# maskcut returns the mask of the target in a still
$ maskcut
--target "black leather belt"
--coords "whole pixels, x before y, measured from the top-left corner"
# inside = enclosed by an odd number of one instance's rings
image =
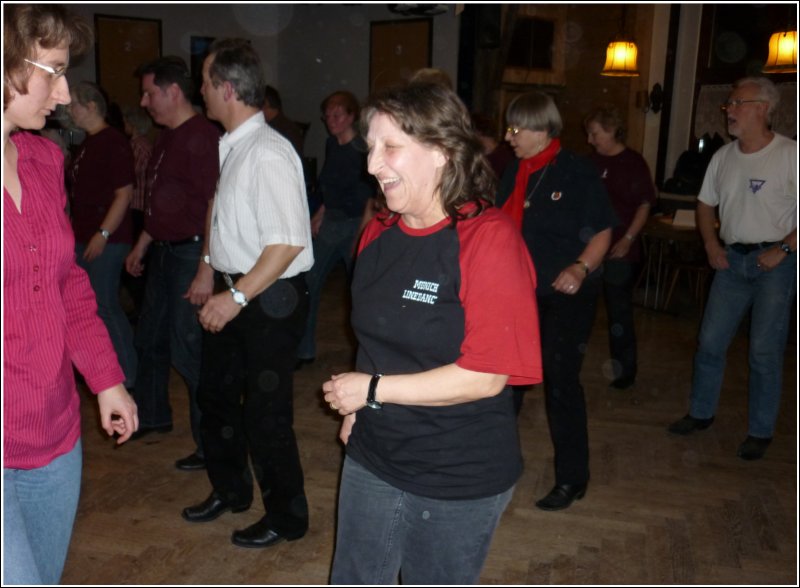
[[[177,246],[195,243],[202,242],[204,237],[201,235],[195,235],[185,239],[171,241],[169,240],[155,240],[154,244],[162,246]]]
[[[730,248],[738,253],[745,255],[751,252],[756,250],[760,250],[775,246],[779,241],[775,241],[773,242],[765,242],[749,244],[738,243],[734,243],[729,245]]]
[[[214,293],[216,294],[230,289],[230,287],[225,279],[225,272],[215,271],[214,282]],[[303,291],[307,290],[306,277],[305,279],[306,272],[303,272],[295,276],[278,280],[279,281],[286,281],[292,284],[298,289]],[[233,284],[234,284],[246,274],[241,273],[232,273],[227,274]]]

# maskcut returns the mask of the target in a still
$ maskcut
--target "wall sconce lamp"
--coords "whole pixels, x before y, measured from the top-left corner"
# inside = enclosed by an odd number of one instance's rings
[[[644,113],[650,112],[657,113],[662,109],[664,96],[662,86],[658,83],[656,83],[649,94],[648,94],[647,90],[641,90],[636,93],[636,107]]]
[[[777,32],[772,35],[769,41],[769,54],[762,70],[763,73],[773,74],[778,73],[795,73],[797,70],[797,49],[798,45],[797,34],[797,30],[789,31]]]
[[[612,42],[610,42],[607,48],[606,61],[603,69],[600,74],[604,76],[627,77],[634,77],[639,76],[637,61],[638,49],[635,42],[624,35],[627,6],[622,5],[620,31]]]

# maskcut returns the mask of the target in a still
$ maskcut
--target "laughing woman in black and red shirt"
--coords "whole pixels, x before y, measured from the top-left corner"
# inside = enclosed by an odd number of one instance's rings
[[[369,147],[368,170],[380,183],[386,208],[366,228],[359,247],[352,288],[353,324],[359,345],[355,372],[335,375],[323,385],[326,403],[345,416],[340,436],[347,450],[340,491],[336,548],[331,579],[334,584],[373,584],[397,582],[414,584],[477,583],[494,531],[523,469],[510,384],[535,384],[542,379],[533,263],[512,221],[489,204],[494,189],[492,176],[463,104],[449,88],[421,83],[382,91],[370,99],[363,113]]]

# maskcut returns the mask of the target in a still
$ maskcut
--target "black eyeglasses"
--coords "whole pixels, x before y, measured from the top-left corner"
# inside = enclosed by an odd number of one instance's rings
[[[761,103],[766,102],[765,100],[753,99],[751,100],[735,99],[724,103],[720,106],[722,110],[728,110],[732,108],[741,106],[742,104],[751,103]]]

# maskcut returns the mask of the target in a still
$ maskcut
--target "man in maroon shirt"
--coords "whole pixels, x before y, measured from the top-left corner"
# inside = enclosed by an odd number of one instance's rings
[[[189,99],[193,89],[192,79],[184,61],[176,57],[163,57],[140,69],[142,96],[141,103],[156,123],[165,127],[156,141],[147,171],[144,229],[126,260],[126,270],[136,277],[143,273],[145,253],[149,253],[147,281],[143,305],[137,327],[136,341],[139,357],[135,396],[140,412],[140,426],[137,438],[153,432],[165,433],[171,431],[173,424],[168,392],[170,365],[174,366],[185,380],[190,398],[190,416],[192,432],[197,448],[193,453],[175,463],[179,470],[196,470],[206,467],[199,438],[200,411],[197,405],[202,339],[196,310],[211,297],[213,289],[213,271],[208,262],[209,202],[213,197],[219,171],[218,148],[219,132],[216,126],[195,112]]]

